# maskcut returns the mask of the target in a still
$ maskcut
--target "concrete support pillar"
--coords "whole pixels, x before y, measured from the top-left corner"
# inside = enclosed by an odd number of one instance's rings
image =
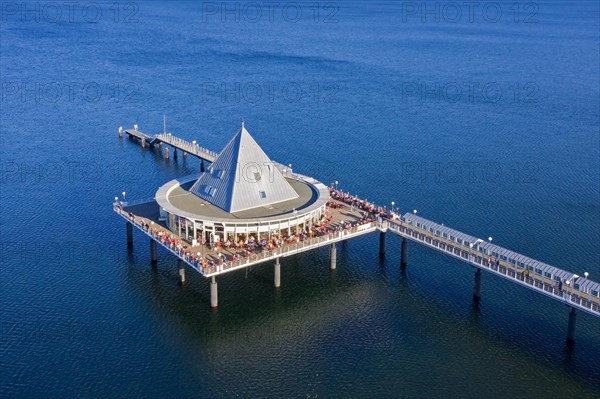
[[[379,249],[379,256],[384,257],[385,255],[385,241],[386,233],[382,231],[380,232]]]
[[[133,227],[131,222],[127,222],[126,224],[127,238],[127,246],[128,248],[132,248],[133,244]]]
[[[337,257],[337,250],[336,245],[334,242],[330,247],[330,270],[334,270],[336,269]]]
[[[169,159],[169,155],[170,157],[169,153],[170,149],[169,151],[169,147],[165,146],[165,159]]]
[[[274,268],[274,287],[278,289],[281,285],[281,274],[280,259],[276,257]]]
[[[203,158],[201,161],[200,168],[200,172],[203,172],[201,173],[205,172],[205,166]]]
[[[174,146],[173,151],[173,155],[175,160],[177,160],[178,156],[177,150]]]
[[[179,281],[179,285],[183,286],[185,283],[185,271],[184,262],[182,259],[178,259],[178,269]]]
[[[479,301],[481,297],[481,269],[477,268],[476,269],[474,276],[473,295],[474,302],[475,301]]]
[[[122,137],[123,135],[123,127],[119,127],[118,132],[119,137]]]
[[[406,269],[407,263],[407,239],[405,238],[403,238],[401,246],[401,269]]]
[[[211,307],[215,309],[218,305],[218,298],[217,283],[214,276],[213,276],[210,284],[211,302]]]
[[[142,148],[145,148],[145,142],[146,144],[145,138],[142,138],[141,140],[141,144]]]
[[[153,264],[157,263],[157,243],[154,239],[150,238],[151,259],[151,261]]]
[[[345,249],[347,248],[347,244],[348,240],[343,240],[342,243],[342,248]]]
[[[576,316],[577,317],[576,309],[572,306],[569,314],[568,329],[566,342],[570,345],[574,344],[575,340]]]
[[[183,151],[182,150],[183,154],[183,157],[186,158],[187,156],[187,152]]]

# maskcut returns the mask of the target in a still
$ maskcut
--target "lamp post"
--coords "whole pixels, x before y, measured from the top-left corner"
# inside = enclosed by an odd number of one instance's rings
[[[336,179],[335,184],[335,188],[337,192],[338,189],[338,183],[339,183]]]
[[[125,201],[126,192],[124,191],[123,190],[122,195],[123,201]]]
[[[395,203],[393,200],[391,203],[392,208],[391,211],[393,214],[394,210]]]
[[[417,211],[415,208],[413,211],[414,215],[418,214],[417,213]]]

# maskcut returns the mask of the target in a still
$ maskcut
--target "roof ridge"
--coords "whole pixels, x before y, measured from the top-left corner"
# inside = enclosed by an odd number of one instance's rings
[[[254,208],[262,207],[296,198],[298,194],[277,168],[273,162],[246,129],[243,120],[241,126],[234,136],[221,151],[207,172],[202,173],[190,189],[191,192],[214,205],[232,213]]]

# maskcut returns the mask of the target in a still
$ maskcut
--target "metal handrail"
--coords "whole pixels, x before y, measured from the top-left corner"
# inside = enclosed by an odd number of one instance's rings
[[[180,146],[181,149],[184,144],[187,147],[186,150],[193,153],[200,154],[200,153],[207,154],[216,158],[218,155],[217,153],[208,149],[176,136],[173,136],[168,133],[164,133],[154,136],[164,142],[168,144]]]
[[[128,201],[122,201],[118,200],[112,203],[115,205],[119,205],[123,207],[128,207],[132,206],[151,202],[155,201],[155,197],[148,197],[150,198],[136,199],[138,200]]]
[[[207,273],[201,270],[202,274],[207,277],[220,274],[226,271],[231,271],[240,268],[244,266],[248,266],[269,260],[273,260],[279,257],[284,257],[303,252],[312,248],[320,246],[320,244],[327,242],[333,243],[354,236],[367,233],[377,228],[377,222],[371,222],[364,224],[355,226],[349,229],[330,232],[322,236],[304,239],[292,244],[284,244],[284,246],[270,250],[264,250],[257,254],[253,254],[248,257],[244,257],[237,260],[229,261],[225,260],[220,264],[205,268],[211,270]]]

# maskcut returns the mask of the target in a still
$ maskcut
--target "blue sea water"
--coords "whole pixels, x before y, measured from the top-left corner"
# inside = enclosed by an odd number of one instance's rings
[[[440,2],[208,2],[79,2],[70,9],[61,2],[3,2],[0,17],[1,144],[0,397],[407,397],[495,397],[600,398],[600,321],[586,314],[579,315],[575,348],[564,346],[568,307],[484,274],[482,303],[474,308],[471,298],[472,268],[412,244],[407,275],[399,273],[399,239],[389,236],[386,260],[379,262],[376,235],[353,240],[339,255],[337,272],[328,271],[326,250],[284,259],[281,290],[273,290],[269,264],[219,278],[219,309],[209,309],[208,282],[188,270],[188,286],[178,288],[175,258],[160,251],[157,270],[150,267],[148,242],[136,234],[133,252],[126,251],[124,222],[112,213],[111,202],[125,190],[127,199],[147,198],[169,179],[197,172],[200,163],[192,158],[165,161],[158,153],[117,137],[117,127],[139,123],[142,131],[161,132],[166,113],[168,131],[218,151],[238,129],[240,119],[272,158],[329,183],[338,179],[340,187],[382,204],[394,202],[404,211],[417,209],[419,214],[568,270],[600,280],[600,9],[597,1],[483,2],[471,12],[464,3]]]

